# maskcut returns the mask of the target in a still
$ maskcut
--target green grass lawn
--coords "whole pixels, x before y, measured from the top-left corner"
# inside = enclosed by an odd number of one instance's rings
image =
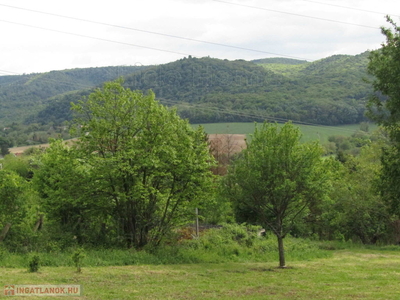
[[[357,131],[361,126],[357,124],[338,126],[322,126],[300,125],[296,124],[300,129],[303,135],[303,141],[308,141],[319,140],[322,145],[327,142],[329,136],[335,135],[350,136]],[[206,132],[210,134],[244,134],[248,135],[254,132],[255,127],[254,123],[211,123],[209,124],[202,124]],[[369,130],[371,131],[375,130],[377,126],[373,124],[369,124]],[[193,125],[194,127],[199,126],[197,125]]]
[[[287,269],[276,269],[277,262],[257,263],[238,263],[171,265],[151,265],[104,267],[84,267],[83,272],[79,274],[71,267],[42,267],[39,273],[28,273],[26,269],[14,268],[0,268],[0,284],[80,284],[83,288],[83,296],[73,299],[400,299],[400,257],[397,251],[362,249],[352,249],[350,250],[334,250],[332,258],[316,259],[309,261],[290,261]],[[53,299],[58,297],[30,297],[28,299]]]

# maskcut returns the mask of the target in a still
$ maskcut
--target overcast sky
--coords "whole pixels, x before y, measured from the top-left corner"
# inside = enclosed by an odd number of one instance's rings
[[[249,60],[270,57],[287,57],[313,61],[336,54],[358,54],[368,50],[377,49],[384,40],[379,28],[388,25],[384,19],[387,13],[400,25],[400,0],[217,0],[115,0],[111,1],[73,0],[34,0],[0,0],[0,75],[40,72],[55,70],[104,66],[161,64],[174,61],[189,55],[196,57],[209,56],[215,58]]]

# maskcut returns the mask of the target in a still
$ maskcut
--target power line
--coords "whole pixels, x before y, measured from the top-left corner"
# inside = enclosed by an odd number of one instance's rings
[[[5,74],[8,75],[22,75],[20,73],[12,72],[13,71],[0,70],[0,72]]]
[[[3,4],[0,4],[0,6],[17,9],[42,14],[89,23],[135,31],[167,37],[213,45],[241,50],[261,53],[303,60],[312,61],[308,59],[284,54],[237,46],[218,43],[174,35],[162,33],[118,25],[102,22],[68,16],[26,8]],[[103,41],[147,49],[188,56],[190,54],[169,50],[122,42],[101,38],[85,35],[74,33],[26,24],[3,20],[0,21],[23,26],[65,34],[71,35]],[[326,21],[334,22],[343,24],[363,27],[375,29],[380,29],[375,27],[328,19],[280,11],[264,8],[229,2],[221,0],[214,0],[212,1],[228,4],[251,8],[258,9],[280,13]],[[304,1],[320,3],[320,2],[308,0],[304,0]]]
[[[42,14],[68,19],[84,22],[106,26],[128,30],[140,32],[167,37],[195,42],[208,44],[223,47],[231,48],[241,50],[254,52],[272,55],[276,55],[290,58],[299,59],[305,59],[303,58],[297,57],[289,55],[271,52],[243,47],[213,42],[202,40],[185,37],[174,35],[162,33],[151,31],[135,28],[106,23],[68,16],[52,13],[46,12],[30,9],[8,5],[0,4],[0,6],[23,10],[32,12]]]
[[[374,11],[351,7],[334,4],[326,3],[317,1],[309,0],[304,0],[302,1],[313,3],[330,6],[335,7],[344,8],[346,9],[358,11],[365,12],[382,15],[389,15],[393,16],[400,17],[400,15],[388,14]]]
[[[245,51],[249,51],[284,57],[312,61],[314,61],[306,58],[272,52],[249,48],[230,45],[185,37],[151,31],[135,28],[123,26],[102,22],[95,21],[58,14],[47,12],[26,8],[3,4],[0,4],[0,6],[32,12],[47,15],[63,18],[100,25],[135,31],[167,37],[190,41],[195,42],[208,44],[222,47],[226,47]],[[26,24],[3,20],[0,21],[23,26],[65,34],[71,35],[103,41],[147,49],[177,54],[186,56],[190,54],[169,50],[162,49],[140,45],[116,41],[85,35],[47,28]],[[338,23],[375,29],[380,29],[375,27],[364,25],[316,17],[269,9],[241,4],[220,0],[213,0],[214,2],[218,2],[228,4],[274,12],[297,16]],[[353,8],[330,4],[309,0],[302,0],[304,1],[341,7],[349,9],[361,10]],[[373,11],[362,10],[361,11],[371,12]]]
[[[43,27],[27,24],[10,21],[4,20],[0,20],[0,22],[1,22],[18,25],[38,29],[59,33],[71,35],[81,37],[88,38],[96,40],[108,42],[124,45],[136,47],[153,50],[165,52],[187,56],[191,54],[189,54],[175,51],[162,49],[146,46],[129,43],[117,41],[101,38],[85,35],[69,32]]]
[[[323,21],[333,22],[336,23],[348,25],[361,27],[368,28],[376,30],[377,29],[381,29],[378,27],[374,27],[372,26],[353,23],[324,18],[317,17],[288,12],[265,8],[254,6],[236,3],[220,0],[213,0],[211,1],[227,4],[255,9],[267,11],[284,14],[300,17],[308,18]]]

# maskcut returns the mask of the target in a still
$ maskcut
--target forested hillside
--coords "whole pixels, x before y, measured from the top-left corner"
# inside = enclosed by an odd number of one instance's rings
[[[289,120],[328,125],[349,124],[360,122],[364,120],[365,103],[372,89],[363,80],[366,75],[366,70],[368,52],[356,56],[338,55],[311,63],[300,61],[284,59],[267,59],[253,62],[220,60],[208,58],[186,58],[172,63],[154,67],[126,77],[126,87],[144,90],[153,89],[159,99],[166,104],[177,106],[181,116],[188,118],[193,122],[251,121],[268,119],[282,121]]]
[[[75,91],[82,91],[99,85],[103,82],[112,80],[118,77],[137,71],[140,67],[117,66],[119,67],[107,67],[80,69],[75,69],[60,71],[53,71],[45,73],[37,73],[25,75],[0,76],[0,124],[4,126],[11,122],[22,122],[31,123],[35,114],[44,109],[56,99],[51,97],[58,96]],[[69,108],[64,113],[68,112]]]
[[[364,120],[365,103],[372,90],[363,80],[367,75],[366,70],[368,51],[357,56],[337,55],[313,62],[281,58],[273,58],[257,60],[251,62],[242,60],[231,61],[209,58],[184,58],[171,63],[148,67],[115,67],[54,71],[48,73],[0,77],[0,124],[6,124],[12,121],[44,124],[52,122],[57,125],[71,118],[70,103],[75,102],[90,93],[90,88],[120,76],[125,76],[125,86],[133,90],[153,90],[160,101],[169,106],[176,106],[180,115],[194,123],[273,120],[280,121],[291,120],[316,124],[333,125],[358,123]]]

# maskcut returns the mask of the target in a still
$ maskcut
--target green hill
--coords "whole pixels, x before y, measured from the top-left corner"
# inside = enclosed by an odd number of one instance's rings
[[[364,120],[365,103],[372,90],[362,79],[367,76],[366,71],[368,52],[355,56],[337,55],[311,63],[284,59],[267,59],[256,62],[222,60],[207,58],[186,58],[172,63],[159,66],[126,77],[126,86],[135,89],[145,90],[152,89],[164,104],[175,105],[182,116],[188,118],[195,123],[218,122],[274,120],[281,121],[291,120],[316,124],[333,125],[358,123]]]
[[[209,58],[185,58],[166,64],[142,68],[132,67],[113,67],[69,70],[17,76],[0,76],[0,125],[11,121],[43,124],[51,122],[58,124],[71,118],[70,102],[75,102],[90,92],[90,88],[122,75],[125,77],[125,86],[135,90],[153,90],[162,103],[171,106],[175,106],[182,117],[187,118],[193,123],[262,121],[266,119],[281,122],[290,120],[315,124],[331,125],[354,124],[365,120],[364,114],[366,100],[373,89],[362,80],[367,75],[368,51],[357,56],[337,55],[313,62],[281,58],[270,58],[252,61],[237,60],[233,61]]]
[[[135,67],[119,66],[117,67],[105,67],[97,68],[75,69],[60,71],[53,71],[45,73],[39,73],[24,75],[0,76],[0,124],[4,125],[14,121],[18,123],[31,120],[33,115],[37,114],[53,101],[55,96],[59,96],[74,91],[80,91],[99,85],[105,81],[109,81],[121,76],[137,71],[141,67]]]

